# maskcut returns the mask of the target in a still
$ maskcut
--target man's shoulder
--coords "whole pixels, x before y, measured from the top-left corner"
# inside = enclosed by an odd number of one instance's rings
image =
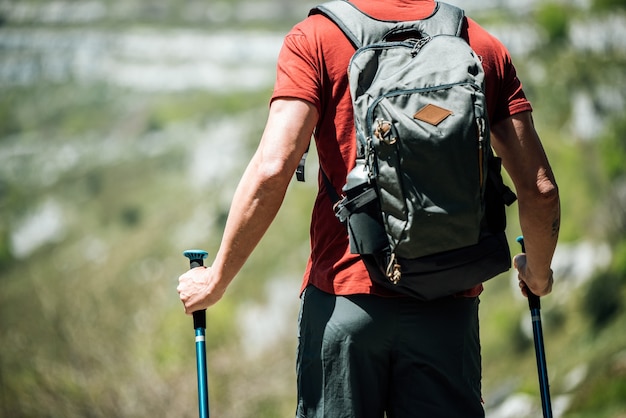
[[[497,38],[476,22],[469,17],[466,17],[467,25],[467,35],[470,45],[475,49],[490,49],[497,53],[506,53],[506,49],[502,43]]]

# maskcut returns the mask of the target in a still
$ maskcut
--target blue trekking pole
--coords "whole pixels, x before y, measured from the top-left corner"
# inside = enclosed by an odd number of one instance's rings
[[[207,381],[206,352],[205,338],[206,320],[206,310],[202,310],[193,312],[193,319],[195,331],[196,358],[198,391],[199,413],[199,418],[209,418],[208,388]],[[203,266],[203,261],[208,255],[207,251],[199,250],[187,250],[183,252],[184,256],[188,258],[190,262],[190,268],[200,267]]]
[[[552,414],[549,384],[544,345],[540,308],[540,298],[531,292],[526,285],[526,291],[531,315],[534,341],[541,397],[543,414],[543,418],[553,418]],[[517,242],[520,243],[522,250],[525,254],[525,249],[524,238],[521,236],[517,238]]]

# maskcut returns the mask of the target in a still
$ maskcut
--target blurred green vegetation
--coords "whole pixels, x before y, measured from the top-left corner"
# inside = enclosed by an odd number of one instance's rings
[[[568,26],[573,8],[564,3],[542,2],[538,7],[535,14],[535,19],[538,24],[546,33],[551,44],[558,44],[567,40],[568,32]]]
[[[237,181],[262,132],[271,86],[250,92],[217,93],[200,90],[177,92],[144,92],[101,83],[47,82],[26,86],[0,86],[0,417],[189,417],[197,415],[192,319],[184,315],[175,291],[177,276],[188,267],[181,252],[188,247],[204,247],[214,256]],[[557,176],[563,205],[561,243],[609,243],[613,253],[612,261],[581,285],[568,279],[574,272],[565,268],[556,279],[555,293],[541,302],[553,399],[569,395],[572,404],[563,416],[573,418],[622,417],[626,415],[626,215],[626,119],[622,108],[612,109],[606,92],[617,91],[624,98],[626,56],[623,49],[579,50],[568,37],[573,25],[613,13],[623,16],[624,0],[595,0],[591,11],[560,2],[539,3],[531,14],[517,16],[512,11],[490,10],[474,17],[476,21],[532,24],[546,36],[531,54],[513,60],[535,109],[534,118]],[[307,184],[293,183],[275,223],[223,300],[208,311],[207,336],[211,413],[222,418],[293,416],[295,405],[295,352],[298,302],[297,291],[308,253],[308,223],[315,193],[315,152],[307,164]],[[524,299],[517,297],[508,275],[488,281],[480,306],[486,407],[502,388],[539,397],[528,308]],[[90,23],[39,22],[25,19],[13,23],[2,8],[2,27],[27,28],[43,25],[53,29],[76,25],[118,30],[131,26],[204,28],[208,30],[265,28],[284,33],[313,3],[283,1],[272,5],[284,11],[266,19],[232,20],[246,3],[231,1],[205,4],[197,2],[126,3],[126,14],[112,13],[124,4],[110,0],[103,3],[109,12],[104,20]],[[14,233],[25,220],[37,215],[37,208],[51,201],[63,209],[60,234],[24,256],[15,255]],[[605,123],[594,139],[584,138],[572,127],[577,117],[573,105],[579,94],[586,94]],[[267,350],[250,353],[250,329],[272,335],[263,327],[284,327],[268,310],[278,304],[287,328]],[[519,233],[515,206],[509,210],[510,237]],[[213,173],[195,176],[196,157]],[[581,382],[572,383],[571,374],[582,367],[587,373]],[[285,288],[289,302],[273,297]],[[49,6],[53,3],[41,0],[22,4]],[[240,154],[235,163],[228,163],[234,151]],[[192,20],[188,10],[201,11]],[[218,10],[227,17],[215,21]]]
[[[617,9],[626,9],[626,0],[593,0],[592,2],[595,9],[604,10],[609,10],[611,11]]]

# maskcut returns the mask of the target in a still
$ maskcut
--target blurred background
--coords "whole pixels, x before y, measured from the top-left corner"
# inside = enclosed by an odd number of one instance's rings
[[[185,316],[175,290],[178,276],[189,267],[181,251],[198,246],[209,251],[209,264],[219,244],[234,187],[258,141],[266,118],[281,39],[317,2],[298,0],[184,0],[0,0],[0,417],[197,417],[194,335],[191,317]],[[543,299],[543,323],[555,416],[625,418],[626,404],[626,0],[585,0],[565,1],[455,0],[468,14],[502,40],[510,50],[526,92],[533,103],[535,120],[560,185],[563,213],[561,239],[554,262],[556,282],[553,294]],[[299,286],[308,252],[308,223],[315,193],[317,168],[314,155],[307,164],[307,183],[293,182],[278,219],[222,301],[207,312],[209,396],[213,415],[222,418],[293,417],[295,408],[295,356]],[[487,283],[481,306],[485,402],[489,418],[541,416],[530,316],[511,272]],[[512,251],[517,252],[517,206],[509,210],[509,235]]]

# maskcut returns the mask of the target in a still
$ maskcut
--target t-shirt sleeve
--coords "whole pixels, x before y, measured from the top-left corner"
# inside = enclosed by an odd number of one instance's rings
[[[531,104],[527,98],[523,90],[522,83],[518,77],[517,72],[510,55],[507,49],[498,41],[501,48],[501,63],[502,67],[501,92],[498,96],[498,101],[494,112],[493,119],[494,124],[506,118],[521,112],[532,110]]]
[[[485,86],[491,123],[495,124],[511,116],[524,111],[531,111],[532,107],[524,92],[523,87],[511,58],[509,51],[500,41],[473,21],[468,18],[468,39],[473,49],[481,58],[485,72]]]
[[[317,109],[319,114],[321,114],[321,104],[320,99],[321,95],[320,76],[320,71],[316,56],[317,56],[309,42],[309,38],[300,30],[299,26],[295,26],[286,36],[279,54],[277,65],[276,80],[271,100],[287,97],[301,99],[312,103]]]

